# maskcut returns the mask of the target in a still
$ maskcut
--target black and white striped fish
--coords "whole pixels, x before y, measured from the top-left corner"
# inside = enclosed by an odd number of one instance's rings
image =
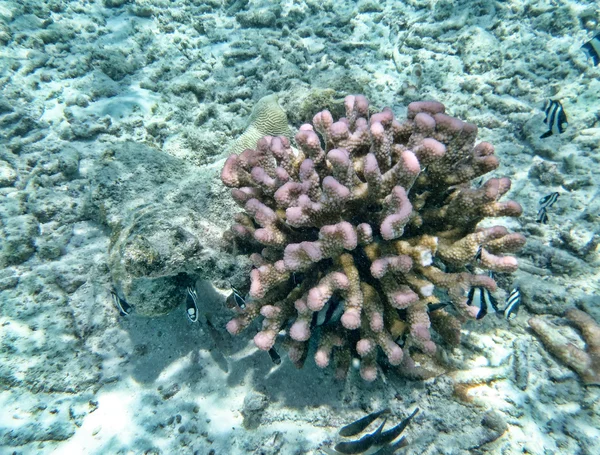
[[[234,301],[239,307],[239,308],[243,309],[246,307],[246,303],[245,299],[242,295],[235,287],[231,286],[232,293],[232,297]]]
[[[320,326],[339,321],[340,320],[344,310],[344,306],[342,302],[334,296],[331,297],[320,311],[313,313],[313,317],[311,323],[311,328]]]
[[[561,193],[555,192],[541,198],[539,202],[540,207],[537,215],[536,222],[543,224],[547,224],[548,220],[548,216],[547,212],[558,199]]]
[[[498,306],[495,298],[491,295],[490,291],[485,288],[481,287],[472,287],[469,292],[467,298],[467,305],[474,306],[480,308],[475,319],[482,319],[488,312],[490,308],[494,311],[498,311]]]
[[[553,193],[543,197],[539,200],[539,204],[541,208],[549,209],[557,200],[561,193],[557,192],[553,192]]]
[[[515,287],[508,296],[506,300],[506,304],[503,312],[504,316],[507,320],[513,319],[517,315],[521,302],[521,296],[519,288]]]
[[[427,311],[430,313],[444,308],[451,304],[449,303],[451,302],[441,302],[437,303],[429,303],[427,306]]]
[[[277,365],[281,364],[281,359],[279,355],[276,350],[272,347],[273,348],[269,349],[268,353],[272,361],[275,365]]]
[[[304,279],[304,274],[303,274],[299,272],[292,272],[291,277],[293,283],[296,287],[300,285]]]
[[[131,312],[132,308],[126,301],[125,299],[120,297],[116,290],[112,289],[114,290],[110,290],[112,299],[119,311],[121,316],[125,316],[129,314]]]
[[[548,218],[547,211],[545,207],[543,207],[538,211],[536,221],[538,223],[544,224],[548,224],[547,223],[549,219]]]
[[[480,244],[476,252],[474,259],[476,261],[480,261],[481,259],[483,246],[481,245]]]
[[[191,322],[197,322],[199,314],[198,303],[198,298],[195,288],[191,287],[187,287],[186,298],[186,314],[188,318]]]
[[[564,132],[568,125],[567,117],[563,107],[560,101],[552,100],[547,100],[544,105],[545,116],[544,123],[548,125],[549,130],[540,136],[540,138],[545,138],[555,134],[560,134]]]
[[[581,48],[589,58],[591,58],[595,67],[600,61],[600,33],[598,33],[589,41],[584,44]]]

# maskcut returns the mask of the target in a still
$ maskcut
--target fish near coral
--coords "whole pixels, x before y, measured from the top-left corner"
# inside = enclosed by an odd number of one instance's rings
[[[419,412],[419,408],[415,408],[414,412],[398,424],[387,431],[382,431],[387,421],[387,416],[374,432],[365,435],[359,439],[351,441],[342,441],[335,445],[334,450],[330,449],[325,450],[329,455],[350,454],[377,455],[392,454],[398,449],[407,445],[406,439],[403,437],[395,441],[399,437],[409,424],[415,415]],[[386,409],[372,413],[350,424],[345,426],[339,431],[339,435],[345,437],[353,436],[362,432],[373,422],[380,417],[389,413],[391,409]]]
[[[445,106],[433,101],[410,103],[406,120],[397,119],[389,107],[370,116],[368,99],[359,95],[345,98],[346,116],[335,122],[328,110],[316,114],[311,124],[301,125],[296,136],[297,152],[286,137],[262,137],[254,148],[228,156],[220,177],[241,209],[225,238],[251,251],[250,298],[244,308],[234,307],[235,317],[226,325],[230,334],[239,334],[257,318],[262,318],[262,327],[253,338],[258,348],[269,352],[283,330],[290,360],[300,368],[307,357],[310,338],[318,338],[314,361],[323,369],[334,361],[337,375],[343,377],[354,357],[360,357],[360,375],[370,382],[377,377],[379,350],[384,354],[388,364],[409,377],[425,377],[434,373],[423,366],[422,355],[435,364],[436,346],[430,332],[435,329],[448,343],[456,343],[460,333],[460,319],[478,317],[481,309],[468,303],[472,288],[494,293],[497,282],[487,274],[470,273],[466,267],[476,258],[478,268],[509,274],[517,269],[517,260],[509,254],[522,248],[525,238],[501,226],[477,227],[484,218],[522,215],[519,203],[500,200],[512,186],[509,178],[491,178],[476,187],[471,184],[499,166],[492,144],[484,142],[476,144],[477,127],[445,114]],[[440,297],[452,304],[444,308],[437,306]]]

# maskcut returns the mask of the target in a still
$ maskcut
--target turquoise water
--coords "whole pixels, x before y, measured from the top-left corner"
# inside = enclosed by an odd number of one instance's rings
[[[375,431],[383,419],[346,438],[338,430],[370,413],[389,408],[384,432],[419,410],[402,433],[407,444],[397,454],[594,454],[599,452],[598,278],[599,68],[595,63],[599,2],[473,1],[264,1],[0,1],[0,187],[0,454],[76,453],[321,454]],[[375,436],[357,452],[395,451]],[[439,104],[410,104],[435,99]]]

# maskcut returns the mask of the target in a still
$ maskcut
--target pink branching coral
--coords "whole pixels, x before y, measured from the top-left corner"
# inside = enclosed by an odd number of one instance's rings
[[[389,108],[370,115],[368,100],[363,96],[349,96],[345,98],[346,117],[335,122],[328,110],[316,114],[312,124],[302,125],[295,138],[299,150],[294,150],[286,137],[262,137],[254,150],[248,149],[227,159],[220,178],[232,191],[232,197],[243,208],[227,237],[252,249],[251,300],[226,327],[231,334],[238,334],[261,314],[262,328],[253,339],[261,350],[270,350],[282,329],[286,331],[288,355],[298,367],[304,363],[310,338],[319,334],[315,362],[325,368],[334,358],[337,373],[343,376],[353,355],[360,356],[361,376],[368,381],[376,379],[378,349],[384,353],[389,363],[406,375],[420,377],[427,375],[415,360],[423,356],[435,357],[436,345],[432,339],[432,328],[446,341],[457,344],[460,336],[460,319],[476,317],[477,309],[467,304],[467,294],[473,286],[495,291],[496,282],[486,274],[474,274],[466,267],[471,265],[501,273],[517,270],[516,258],[503,255],[521,249],[525,238],[502,227],[477,228],[478,223],[486,217],[520,216],[522,209],[515,201],[498,201],[510,188],[509,178],[491,178],[478,187],[470,182],[499,167],[492,144],[483,142],[475,145],[477,126],[446,115],[444,105],[431,101],[410,103],[406,120],[399,122]],[[428,304],[438,303],[441,296],[451,302],[454,310],[428,311]],[[338,306],[340,316],[319,327],[327,310],[331,315],[331,304]]]

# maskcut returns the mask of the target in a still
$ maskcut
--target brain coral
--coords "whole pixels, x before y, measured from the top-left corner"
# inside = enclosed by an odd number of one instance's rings
[[[235,142],[232,146],[231,152],[238,153],[249,147],[254,147],[260,138],[267,135],[282,135],[287,137],[290,133],[288,125],[287,115],[278,103],[277,96],[273,94],[261,98],[254,107],[250,116],[248,125],[245,131]]]
[[[293,149],[287,137],[262,137],[254,148],[228,158],[220,176],[244,211],[237,214],[227,237],[252,252],[250,300],[227,325],[228,332],[236,335],[262,315],[262,327],[253,340],[262,351],[272,348],[280,332],[284,331],[289,358],[300,368],[308,353],[310,339],[315,338],[317,366],[326,367],[333,358],[337,374],[343,377],[353,357],[360,357],[360,376],[369,381],[376,379],[378,361],[385,361],[412,378],[433,375],[421,359],[434,359],[438,342],[459,343],[460,321],[477,316],[478,309],[467,304],[467,296],[472,287],[495,291],[496,283],[484,270],[508,273],[517,269],[516,258],[503,255],[521,249],[525,238],[500,226],[478,228],[480,221],[487,217],[520,216],[522,208],[514,201],[498,201],[511,187],[509,178],[491,178],[479,186],[471,182],[499,166],[491,143],[475,143],[477,127],[445,114],[444,105],[431,101],[410,103],[405,121],[397,121],[389,107],[370,115],[368,100],[362,96],[349,96],[345,98],[346,117],[335,122],[328,110],[316,114],[312,124],[302,125],[295,138],[299,150]],[[433,311],[431,305],[442,300],[453,305]]]

